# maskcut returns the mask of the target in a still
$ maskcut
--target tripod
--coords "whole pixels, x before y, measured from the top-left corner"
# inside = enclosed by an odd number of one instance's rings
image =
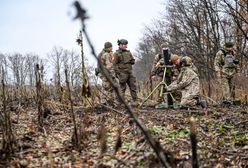
[[[162,66],[162,68],[164,68],[162,81],[158,84],[157,85],[152,91],[145,99],[140,105],[141,108],[144,104],[156,90],[160,87],[162,88],[160,88],[160,92],[159,96],[162,97],[165,93],[168,96],[166,102],[165,101],[163,105],[162,103],[162,106],[158,106],[154,108],[168,108],[169,104],[168,106],[169,102],[168,104],[169,95],[170,97],[171,98],[173,102],[177,102],[176,101],[172,94],[170,93],[172,92],[168,92],[164,93],[164,88],[167,87],[166,78],[167,68],[172,68],[173,66],[168,65],[166,66]]]

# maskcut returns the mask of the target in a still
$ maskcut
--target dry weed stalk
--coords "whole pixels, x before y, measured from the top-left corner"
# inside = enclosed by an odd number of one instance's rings
[[[42,86],[42,68],[39,67],[39,64],[36,64],[35,70],[36,82],[36,90],[37,98],[38,114],[38,121],[39,129],[43,131],[41,128],[43,127],[44,121],[43,122],[44,118],[44,98]]]
[[[107,131],[103,123],[98,130],[97,137],[97,138],[99,142],[100,148],[100,153],[99,157],[101,157],[107,150]]]
[[[2,77],[1,83],[2,85],[2,91],[3,109],[3,129],[2,146],[2,151],[5,155],[7,157],[12,153],[13,153],[17,145],[17,143],[14,135],[12,129],[12,125],[11,121],[10,112],[7,112],[7,108],[6,93],[6,86],[4,80],[4,70],[2,67],[2,73],[1,71]]]
[[[114,155],[116,155],[117,151],[121,148],[122,144],[121,133],[122,133],[122,129],[120,126],[117,131],[117,135],[116,142],[114,148]]]
[[[70,90],[70,86],[68,78],[68,73],[66,68],[65,71],[65,76],[68,93],[68,97],[70,102],[70,108],[72,120],[74,128],[73,131],[74,129],[72,137],[75,137],[71,139],[73,140],[71,141],[75,141],[71,143],[76,147],[77,147],[78,151],[81,151],[80,146],[80,136],[78,135],[78,131],[76,121],[76,119],[73,108],[73,103]]]
[[[191,142],[192,154],[192,168],[199,168],[198,160],[197,155],[197,145],[196,130],[196,122],[194,118],[192,116],[190,119],[190,138]]]

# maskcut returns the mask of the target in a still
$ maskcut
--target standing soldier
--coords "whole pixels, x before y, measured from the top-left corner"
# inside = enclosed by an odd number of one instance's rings
[[[136,79],[133,74],[132,70],[132,66],[135,64],[135,60],[132,55],[131,53],[127,48],[128,41],[126,39],[122,39],[117,41],[119,48],[114,54],[113,66],[114,68],[115,73],[119,81],[119,82],[123,96],[125,96],[126,86],[127,85],[128,85],[130,90],[131,96],[133,100],[133,105],[138,105],[137,99],[138,99],[137,95],[136,86]]]
[[[214,62],[215,69],[216,73],[216,75],[220,83],[221,83],[223,95],[223,104],[232,104],[232,101],[231,96],[234,90],[234,78],[233,78],[235,75],[240,76],[240,71],[239,62],[236,58],[233,50],[234,44],[231,42],[226,42],[225,45],[224,49],[220,49],[216,54],[216,56]]]
[[[105,42],[104,47],[104,48],[98,56],[102,64],[104,69],[100,70],[98,65],[99,74],[100,72],[100,77],[102,81],[102,86],[103,88],[101,98],[101,103],[106,105],[113,104],[115,104],[114,103],[116,99],[115,93],[113,88],[106,78],[106,76],[105,78],[101,72],[101,71],[105,70],[108,74],[112,79],[115,83],[114,71],[113,66],[113,56],[112,47],[112,43],[108,42]]]

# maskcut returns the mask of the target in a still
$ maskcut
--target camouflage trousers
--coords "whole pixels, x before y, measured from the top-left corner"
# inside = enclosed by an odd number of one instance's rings
[[[182,106],[195,106],[197,104],[197,100],[192,97],[182,97],[180,104]]]
[[[101,77],[102,83],[102,88],[103,88],[101,92],[101,103],[105,104],[104,103],[110,104],[108,103],[117,103],[117,97],[115,92],[113,88],[110,83],[109,83],[105,77]]]
[[[154,91],[153,95],[155,95],[155,100],[160,103],[164,101],[167,102],[168,102],[168,98],[167,94],[165,97],[165,94],[160,95],[161,89],[161,87],[159,87]],[[182,95],[180,94],[183,94],[179,91],[175,91],[171,93],[171,94],[176,101],[180,102],[181,100]],[[153,89],[159,85],[159,84],[163,79],[164,78],[160,76],[156,76],[156,80],[154,80],[154,84]],[[161,84],[160,86],[162,86]]]
[[[234,90],[234,79],[233,77],[225,78],[227,77],[222,77],[220,82],[221,84],[222,92],[222,96],[223,100],[230,100],[233,98],[231,98],[233,94]]]
[[[122,72],[118,74],[118,77],[120,86],[123,96],[125,96],[125,93],[127,85],[128,85],[132,99],[134,100],[132,101],[137,101],[137,92],[136,83],[136,79],[133,75],[132,72]]]
[[[153,95],[155,96],[152,96],[156,98],[154,99],[158,102],[162,102],[163,100],[163,96],[160,96],[161,87],[159,87],[154,91]],[[153,82],[154,86],[153,84],[153,89],[155,89],[156,85],[157,87],[162,80],[164,78],[160,76],[156,76],[156,78]]]

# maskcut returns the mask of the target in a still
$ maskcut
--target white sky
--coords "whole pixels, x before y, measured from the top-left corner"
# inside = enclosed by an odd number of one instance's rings
[[[74,21],[71,19],[75,14],[75,8],[72,6],[73,0],[1,0],[0,5],[0,52],[4,54],[18,52],[22,54],[31,53],[29,52],[35,53],[44,58],[51,50],[55,46],[60,46],[66,49],[73,49],[80,52],[80,48],[75,41],[77,37],[78,33],[81,28],[81,24],[79,20]],[[105,41],[109,41],[113,43],[114,50],[117,50],[117,39],[124,38],[129,41],[128,47],[133,53],[139,40],[142,36],[142,31],[145,25],[151,24],[153,19],[159,18],[159,13],[163,8],[162,2],[166,0],[81,0],[80,2],[87,10],[90,19],[86,21],[87,30],[96,50],[98,54],[103,47]],[[89,51],[88,45],[85,42],[85,55],[95,64]]]

